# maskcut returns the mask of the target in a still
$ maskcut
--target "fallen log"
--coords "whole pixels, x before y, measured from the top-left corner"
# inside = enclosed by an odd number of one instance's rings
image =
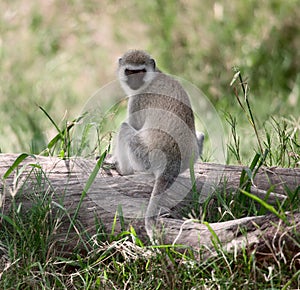
[[[116,234],[122,230],[122,220],[134,227],[139,237],[146,239],[143,217],[153,185],[153,177],[147,174],[140,174],[129,176],[121,176],[113,169],[105,166],[101,169],[85,195],[84,189],[90,175],[96,165],[96,161],[78,158],[64,160],[53,157],[32,156],[25,159],[8,177],[4,175],[19,155],[16,154],[0,154],[0,187],[2,214],[9,215],[12,199],[22,204],[22,209],[26,211],[33,205],[32,192],[37,190],[40,196],[47,196],[53,198],[53,210],[64,210],[67,214],[62,221],[62,224],[56,238],[59,245],[64,244],[68,246],[65,250],[71,250],[76,246],[80,248],[82,237],[79,233],[78,227],[86,233],[85,238],[92,237],[96,232],[99,220],[108,231],[112,229],[117,210],[121,207],[122,211],[119,210],[118,222],[114,225]],[[221,223],[203,224],[193,220],[183,221],[182,217],[170,218],[176,214],[165,217],[159,217],[159,223],[165,233],[163,242],[169,244],[180,244],[198,249],[205,247],[210,255],[214,253],[214,249],[212,245],[212,230],[218,237],[220,244],[227,249],[239,248],[243,245],[261,246],[266,245],[264,233],[268,231],[268,237],[283,236],[291,240],[300,228],[300,214],[296,213],[288,216],[287,223],[283,223],[277,216],[248,217]],[[197,189],[200,194],[200,202],[220,187],[229,190],[238,190],[243,166],[228,166],[206,163],[196,163],[195,168],[195,181]],[[300,182],[300,168],[290,169],[273,167],[275,168],[261,168],[252,181],[252,192],[263,197],[271,187],[273,191],[267,202],[271,203],[285,198],[287,188],[291,191],[299,190]],[[186,197],[181,195],[182,191],[186,194],[192,187],[189,173],[185,173],[181,176],[178,188],[180,192],[176,193],[176,203],[172,204],[178,207]],[[37,174],[39,180],[37,185]]]

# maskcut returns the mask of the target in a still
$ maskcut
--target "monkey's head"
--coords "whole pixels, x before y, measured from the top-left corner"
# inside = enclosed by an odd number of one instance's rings
[[[148,84],[152,81],[155,76],[156,68],[156,64],[154,59],[149,55],[145,52],[141,50],[130,50],[124,54],[119,60],[118,74],[119,80],[123,88],[127,94],[135,94],[139,92],[143,89],[146,88]]]

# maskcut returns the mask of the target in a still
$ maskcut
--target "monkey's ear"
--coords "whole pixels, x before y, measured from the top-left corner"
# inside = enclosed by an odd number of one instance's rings
[[[122,59],[122,57],[119,57],[118,61],[119,65],[121,65]]]
[[[154,71],[156,68],[156,64],[155,60],[151,58],[150,61],[151,66],[152,64]]]

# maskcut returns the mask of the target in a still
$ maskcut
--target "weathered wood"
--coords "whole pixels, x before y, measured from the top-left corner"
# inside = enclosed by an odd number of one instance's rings
[[[69,217],[73,217],[81,200],[83,189],[97,161],[76,158],[68,160],[38,156],[26,158],[19,167],[19,172],[14,171],[7,179],[3,179],[4,174],[17,158],[18,154],[0,154],[0,192],[2,196],[2,211],[7,214],[13,194],[18,202],[22,202],[22,209],[29,209],[32,203],[30,196],[37,187],[37,172],[43,181],[38,184],[40,194],[48,194],[53,200],[53,210],[64,208]],[[127,176],[121,176],[113,169],[101,169],[93,184],[81,203],[76,221],[90,236],[94,234],[96,226],[95,218],[99,218],[107,229],[111,229],[118,206],[122,206],[122,212],[126,222],[132,224],[140,237],[146,238],[143,217],[153,185],[153,177],[146,174]],[[226,222],[210,224],[211,229],[217,234],[222,245],[228,248],[239,247],[243,244],[251,244],[258,245],[264,238],[263,231],[259,228],[262,224],[269,232],[280,233],[287,232],[292,235],[290,225],[284,224],[275,217],[252,217]],[[195,248],[205,247],[212,253],[211,233],[207,225],[192,221],[185,221],[178,219],[162,217],[158,220],[166,232],[164,243],[173,243],[191,246]],[[198,163],[195,167],[195,174],[197,189],[201,194],[200,199],[204,199],[218,187],[224,187],[231,190],[239,187],[242,166],[228,166],[206,163]],[[261,168],[253,181],[252,193],[262,195],[272,187],[273,194],[268,201],[273,203],[277,198],[281,199],[285,197],[287,187],[292,191],[297,189],[300,185],[300,169],[268,168]],[[70,235],[66,236],[70,223],[70,218],[65,217],[57,234],[57,240],[66,242],[72,248],[79,240],[76,233],[76,228],[72,227]],[[180,177],[182,182],[178,188],[179,192],[191,188],[189,173],[185,173]],[[299,230],[300,214],[295,214],[289,218],[293,221],[293,228]],[[248,234],[241,235],[240,228],[248,229]],[[121,230],[120,223],[117,223],[116,232]],[[179,200],[183,199],[180,192],[176,196]],[[39,167],[31,165],[38,163]]]

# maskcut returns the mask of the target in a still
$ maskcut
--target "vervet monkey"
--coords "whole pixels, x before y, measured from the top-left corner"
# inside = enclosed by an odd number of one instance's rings
[[[155,183],[146,212],[145,225],[148,236],[153,239],[155,231],[155,222],[162,206],[159,202],[161,195],[170,188],[180,173],[190,167],[197,159],[201,153],[204,135],[200,133],[197,137],[195,130],[194,116],[188,95],[178,81],[158,70],[154,59],[144,51],[138,50],[130,50],[119,59],[118,76],[122,88],[129,97],[127,112],[127,120],[121,124],[116,140],[113,154],[118,171],[123,175],[128,175],[137,172],[149,172],[155,175]]]

